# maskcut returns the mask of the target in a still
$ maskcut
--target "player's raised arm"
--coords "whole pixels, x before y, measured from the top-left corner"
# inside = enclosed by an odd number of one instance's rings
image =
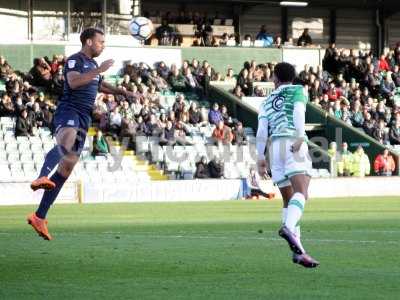
[[[66,72],[66,78],[71,89],[76,89],[80,87],[88,84],[98,76],[102,73],[108,70],[113,64],[114,60],[110,59],[105,61],[97,68],[84,73],[79,72],[80,68],[79,62],[72,60],[67,61]]]

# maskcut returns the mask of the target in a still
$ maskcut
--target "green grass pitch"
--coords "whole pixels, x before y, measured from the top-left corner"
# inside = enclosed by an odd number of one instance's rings
[[[278,237],[277,232],[280,225],[280,201],[233,201],[196,203],[57,205],[50,211],[49,224],[54,240],[49,242],[40,239],[25,222],[25,215],[33,210],[32,206],[0,207],[0,299],[247,299],[400,299],[400,198],[359,198],[355,199],[319,199],[307,203],[302,223],[303,243],[310,254],[320,260],[321,266],[316,269],[305,269],[292,263],[288,245]]]

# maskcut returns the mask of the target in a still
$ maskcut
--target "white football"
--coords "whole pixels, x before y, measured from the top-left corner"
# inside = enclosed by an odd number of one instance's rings
[[[152,34],[153,30],[153,26],[152,21],[144,17],[136,17],[131,20],[131,21],[128,26],[128,29],[131,35],[135,38],[142,41],[148,39]]]

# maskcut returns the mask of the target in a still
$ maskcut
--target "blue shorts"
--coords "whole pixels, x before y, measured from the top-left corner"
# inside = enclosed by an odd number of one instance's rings
[[[84,147],[88,129],[91,123],[91,117],[86,114],[81,114],[71,109],[57,109],[54,116],[53,121],[53,134],[57,136],[57,134],[61,128],[68,127],[77,129],[77,135],[75,143],[72,150],[74,152],[79,156],[82,151]]]

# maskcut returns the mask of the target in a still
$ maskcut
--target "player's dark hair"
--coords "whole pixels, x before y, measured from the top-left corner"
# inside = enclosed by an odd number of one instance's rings
[[[277,78],[280,82],[293,82],[296,76],[296,72],[294,66],[290,64],[285,62],[281,62],[276,65],[274,69],[274,73]]]
[[[99,34],[104,35],[104,32],[99,29],[95,28],[88,28],[83,31],[82,32],[80,36],[80,40],[83,46],[85,45],[87,40],[90,39],[94,38],[96,34]]]

